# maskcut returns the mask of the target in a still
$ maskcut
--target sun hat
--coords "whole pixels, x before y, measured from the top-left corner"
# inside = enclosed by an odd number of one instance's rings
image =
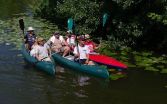
[[[38,37],[40,38],[37,38],[37,42],[40,42],[44,40],[42,37]]]
[[[32,27],[28,27],[28,31],[34,31],[34,28]]]

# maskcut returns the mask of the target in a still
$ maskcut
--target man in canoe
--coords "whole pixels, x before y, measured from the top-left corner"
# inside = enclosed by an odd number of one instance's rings
[[[69,48],[67,43],[65,41],[62,36],[60,36],[59,32],[55,32],[53,36],[49,39],[48,43],[51,47],[51,49],[53,52],[60,53],[62,52],[64,54],[61,56],[65,57],[70,51],[70,48]]]
[[[37,38],[37,40],[38,45],[39,46],[35,47],[36,48],[36,52],[35,56],[38,61],[51,61],[51,52],[50,48],[46,43],[45,45],[45,40],[42,38],[41,37]]]
[[[75,58],[79,58],[80,59],[76,61],[78,61],[80,62],[78,63],[90,65],[94,65],[94,63],[93,62],[89,60],[89,55],[90,51],[86,45],[85,44],[85,39],[82,37],[79,38],[79,42],[78,47],[77,45],[74,49],[74,53],[73,51],[74,55]]]
[[[24,38],[25,46],[28,50],[31,50],[32,45],[34,44],[36,37],[35,33],[34,32],[34,28],[32,27],[28,27],[27,33],[26,34]]]

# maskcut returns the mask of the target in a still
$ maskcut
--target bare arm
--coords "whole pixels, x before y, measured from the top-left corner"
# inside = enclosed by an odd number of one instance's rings
[[[87,58],[85,63],[88,64],[89,62],[89,54],[86,54],[86,56]]]

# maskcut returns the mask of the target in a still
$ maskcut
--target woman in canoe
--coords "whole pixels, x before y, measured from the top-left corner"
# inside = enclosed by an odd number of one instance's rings
[[[35,56],[38,61],[51,61],[51,52],[50,48],[46,43],[45,45],[45,40],[44,39],[40,37],[41,38],[37,38],[37,40],[38,46],[34,47],[36,48],[36,52]]]

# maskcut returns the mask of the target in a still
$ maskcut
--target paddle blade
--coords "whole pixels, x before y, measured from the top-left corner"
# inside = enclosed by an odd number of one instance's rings
[[[23,19],[20,19],[19,21],[19,25],[21,30],[24,31],[24,23]]]
[[[67,25],[68,29],[68,30],[72,31],[73,29],[73,19],[71,18],[69,18],[67,22],[68,27]]]
[[[103,27],[104,27],[106,23],[108,18],[108,14],[106,12],[103,16]]]

